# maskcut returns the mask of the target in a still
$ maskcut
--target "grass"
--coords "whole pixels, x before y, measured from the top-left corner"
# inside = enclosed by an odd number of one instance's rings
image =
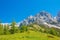
[[[54,36],[50,34],[43,33],[39,32],[31,31],[30,32],[18,33],[17,33],[10,35],[0,35],[0,40],[60,40],[60,38],[56,36]]]

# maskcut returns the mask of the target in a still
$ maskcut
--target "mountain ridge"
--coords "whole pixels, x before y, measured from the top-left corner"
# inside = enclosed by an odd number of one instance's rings
[[[39,13],[34,16],[32,16],[32,15],[23,20],[22,22],[18,23],[20,26],[23,25],[28,25],[34,23],[40,24],[47,25],[50,27],[54,26],[56,28],[60,29],[59,21],[58,21],[57,17],[60,17],[58,15],[55,17],[51,16],[51,14],[45,11],[40,11]]]

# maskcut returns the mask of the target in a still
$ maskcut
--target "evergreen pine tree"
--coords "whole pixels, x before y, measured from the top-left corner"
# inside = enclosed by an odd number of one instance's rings
[[[9,34],[9,25],[4,25],[4,34]]]
[[[28,27],[26,25],[22,25],[20,28],[20,30],[21,32],[28,31]]]
[[[1,20],[0,23],[0,35],[4,34],[3,33],[3,25],[1,24]]]
[[[14,20],[11,25],[11,31],[10,29],[11,34],[14,34],[16,31],[16,25],[15,27],[16,23]]]

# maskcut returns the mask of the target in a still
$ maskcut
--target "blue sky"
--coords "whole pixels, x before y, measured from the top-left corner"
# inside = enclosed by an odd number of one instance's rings
[[[16,22],[19,22],[24,19],[31,15],[35,15],[36,14],[42,10],[43,10],[47,11],[51,13],[51,15],[56,16],[57,13],[60,9],[60,0],[0,0],[0,20],[2,20],[2,22],[11,22],[13,18]]]

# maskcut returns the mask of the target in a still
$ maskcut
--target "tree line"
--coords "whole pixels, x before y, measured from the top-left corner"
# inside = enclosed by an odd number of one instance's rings
[[[4,35],[11,34],[18,33],[22,32],[27,31],[27,26],[23,25],[22,27],[16,26],[16,22],[14,21],[10,24],[3,25],[0,21],[0,35]]]

